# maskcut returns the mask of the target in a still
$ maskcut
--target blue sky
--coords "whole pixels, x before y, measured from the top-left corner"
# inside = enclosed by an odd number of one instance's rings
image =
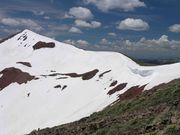
[[[40,34],[50,37],[63,42],[69,43],[81,48],[91,50],[96,50],[115,51],[124,53],[127,55],[137,58],[173,58],[180,58],[180,1],[178,0],[37,0],[0,0],[0,39],[24,29],[29,29]]]

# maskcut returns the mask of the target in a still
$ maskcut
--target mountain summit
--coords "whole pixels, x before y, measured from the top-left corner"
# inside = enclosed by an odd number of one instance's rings
[[[175,79],[180,78],[180,63],[173,64],[169,65],[144,67],[139,65],[127,57],[119,53],[111,52],[100,52],[86,51],[64,43],[62,43],[35,33],[29,30],[25,30],[0,43],[0,134],[5,135],[16,135],[25,134],[32,131],[34,129],[50,127],[78,120],[102,109],[118,100],[126,99],[135,96],[160,84],[168,82]]]

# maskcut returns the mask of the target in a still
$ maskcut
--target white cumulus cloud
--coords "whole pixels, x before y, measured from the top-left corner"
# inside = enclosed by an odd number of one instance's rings
[[[169,42],[168,37],[167,35],[163,35],[159,38],[160,39],[156,41],[160,44],[163,43],[168,43]]]
[[[45,12],[43,11],[33,11],[33,14],[39,16],[41,16],[45,14]]]
[[[12,26],[16,26],[20,25],[20,23],[17,19],[9,18],[3,18],[2,20],[1,18],[1,23],[5,25]]]
[[[91,28],[97,28],[101,26],[101,23],[96,21],[86,22],[88,21],[80,20],[75,20],[75,25],[78,27]]]
[[[103,48],[109,50],[120,50],[141,51],[150,51],[155,52],[153,51],[161,52],[173,50],[178,51],[180,50],[180,41],[176,40],[169,40],[169,39],[167,35],[163,35],[159,38],[155,39],[147,39],[143,37],[138,41],[131,41],[127,39],[125,40],[117,40],[109,41],[109,40],[104,38],[99,41],[99,48]]]
[[[140,19],[139,19],[128,18],[120,22],[117,28],[123,30],[129,30],[140,31],[144,31],[148,29],[149,29],[149,24],[146,22]]]
[[[81,20],[75,20],[75,25],[78,27],[89,27],[87,28],[91,27],[91,24],[85,21]]]
[[[86,46],[90,44],[85,40],[77,40],[77,44],[80,45]]]
[[[103,45],[107,45],[112,43],[105,38],[104,38],[102,39],[101,39],[99,43]]]
[[[111,32],[107,34],[110,36],[117,36],[116,33]]]
[[[91,24],[92,29],[93,28],[97,28],[101,26],[101,23],[96,21],[92,21]]]
[[[67,14],[64,16],[68,17],[69,15],[69,17],[73,17],[77,19],[85,20],[89,20],[93,19],[93,15],[91,11],[87,8],[81,7],[74,7],[70,8],[70,9],[68,13],[68,16]]]
[[[82,32],[79,28],[73,27],[72,26],[69,30],[69,32],[74,33],[82,33]]]
[[[136,8],[140,7],[144,7],[146,6],[145,3],[139,0],[83,0],[84,2],[84,3],[88,4],[92,4],[94,5],[100,10],[104,12],[106,12],[110,10],[116,10],[131,11],[135,9]]]
[[[180,32],[180,24],[175,24],[169,27],[169,31],[173,32],[178,33]]]
[[[84,46],[84,47],[89,45],[89,42],[88,41],[79,39],[80,40],[76,40],[66,39],[68,40],[64,40],[63,42],[69,44],[74,45],[78,47],[79,46]]]
[[[74,45],[75,43],[75,41],[70,39],[65,40],[63,42],[67,44]]]
[[[22,26],[27,28],[30,29],[37,31],[39,31],[43,29],[39,24],[34,21],[30,19],[18,18],[2,18],[1,20],[0,18],[0,22],[1,24],[13,27],[22,27]]]

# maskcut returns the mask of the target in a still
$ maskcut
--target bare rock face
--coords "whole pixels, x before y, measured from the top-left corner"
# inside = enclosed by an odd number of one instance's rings
[[[53,42],[49,42],[47,43],[45,42],[40,41],[36,43],[33,47],[34,51],[35,50],[43,48],[54,48],[55,47],[55,43]]]
[[[17,64],[21,64],[28,67],[32,67],[30,63],[28,62],[16,62]]]
[[[29,81],[30,81],[36,77],[34,76],[32,76],[28,73],[24,72],[19,69],[12,67],[8,68],[7,68],[1,71],[0,74],[1,75],[3,75],[0,78],[0,90],[2,90],[11,84],[16,82],[16,83],[20,84],[27,83]]]
[[[99,78],[103,78],[101,77],[105,76],[103,75],[108,73],[111,72],[111,70],[107,70],[109,71],[106,71],[100,74],[99,77]]]
[[[80,77],[82,77],[82,80],[89,80],[95,76],[99,71],[98,69],[94,69],[94,70],[81,74],[73,73],[61,74],[64,75],[69,76],[73,78]]]
[[[142,85],[144,86],[134,86],[129,89],[125,92],[123,94],[119,95],[120,100],[130,99],[136,96],[141,94],[143,91],[146,85]]]
[[[116,87],[110,90],[110,91],[106,94],[111,95],[118,91],[122,90],[126,87],[127,83],[123,83],[116,86]]]
[[[111,87],[115,86],[118,82],[117,80],[116,80],[112,82],[109,87]]]

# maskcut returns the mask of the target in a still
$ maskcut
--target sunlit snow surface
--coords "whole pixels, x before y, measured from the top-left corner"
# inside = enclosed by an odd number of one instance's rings
[[[141,86],[146,85],[145,89],[147,90],[159,84],[168,82],[172,80],[180,77],[180,63],[168,65],[152,67],[146,67],[140,66],[127,57],[119,53],[107,52],[99,52],[85,51],[74,47],[37,34],[28,30],[24,30],[24,31],[4,42],[0,44],[0,71],[4,70],[5,68],[14,67],[30,74],[40,79],[28,81],[26,84],[21,84],[13,83],[0,91],[0,135],[20,135],[28,133],[35,129],[41,128],[50,127],[78,120],[95,112],[103,109],[103,108],[117,100],[119,94],[121,94],[133,86]],[[93,70],[98,68],[99,72],[95,76],[88,80],[84,80],[80,77],[73,77],[61,75],[60,74],[73,73],[82,74]],[[114,80],[118,80],[118,84],[127,83],[127,86],[122,90],[110,96],[106,93],[111,89],[109,86]],[[55,48],[44,48],[36,50],[33,50],[33,46],[39,41],[48,42],[55,42]],[[22,64],[18,64],[15,62],[29,62],[33,67],[28,67]],[[65,89],[53,88],[58,85],[67,86]],[[112,70],[101,77],[98,76],[107,70]],[[54,73],[58,73],[59,75],[53,76],[47,76]],[[62,79],[57,79],[61,77],[67,77]],[[3,76],[0,73],[0,78]]]

